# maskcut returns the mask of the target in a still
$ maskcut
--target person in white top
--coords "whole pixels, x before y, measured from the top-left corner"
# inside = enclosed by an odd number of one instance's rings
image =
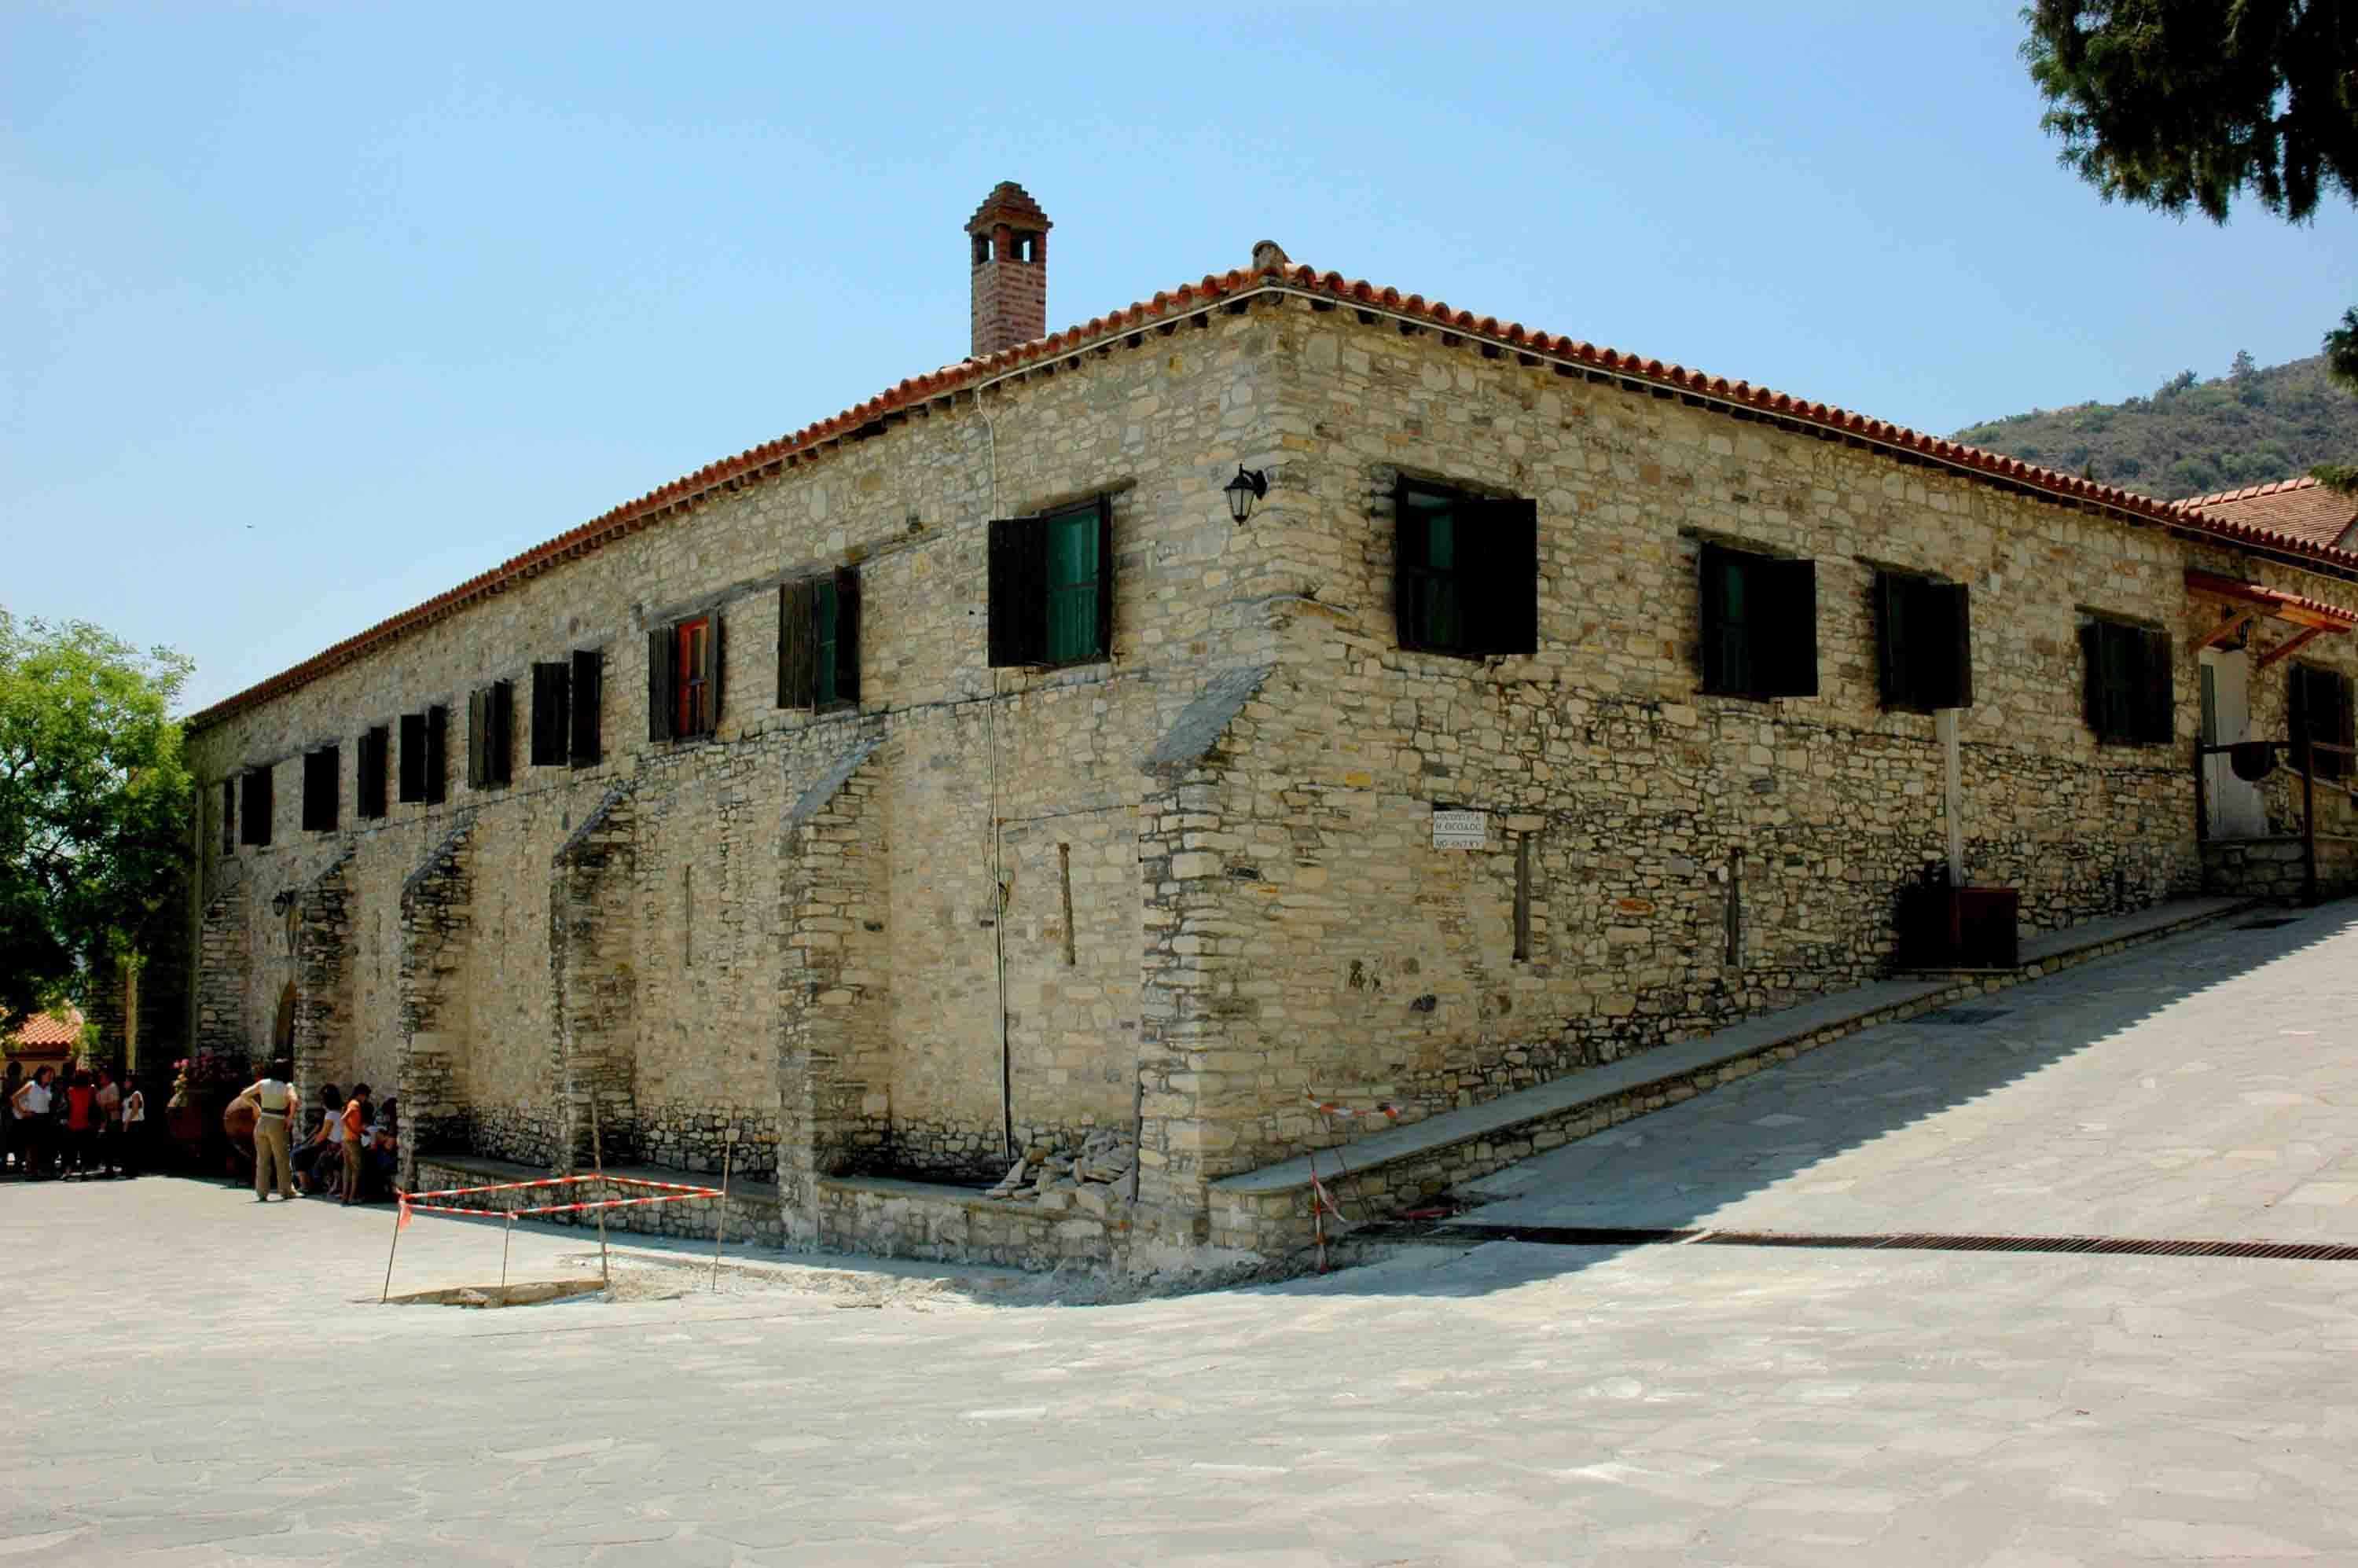
[[[289,1081],[291,1064],[282,1060],[273,1063],[266,1075],[240,1094],[236,1100],[250,1102],[257,1112],[254,1131],[254,1194],[256,1202],[266,1202],[274,1178],[282,1201],[292,1201],[297,1195],[293,1187],[288,1132],[300,1106],[299,1097]]]
[[[52,1069],[45,1065],[37,1069],[31,1079],[18,1087],[10,1102],[10,1111],[16,1119],[14,1129],[21,1154],[20,1165],[29,1179],[41,1174],[50,1143]]]
[[[122,1174],[127,1178],[139,1176],[144,1152],[143,1143],[145,1137],[145,1106],[144,1094],[134,1081],[126,1077],[121,1109],[121,1126],[117,1147]]]

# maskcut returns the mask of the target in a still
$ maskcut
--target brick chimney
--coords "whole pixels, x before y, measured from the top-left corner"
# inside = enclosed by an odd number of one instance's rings
[[[971,246],[971,355],[978,359],[1046,335],[1045,233],[1053,224],[1026,190],[1011,180],[996,185],[965,226]]]

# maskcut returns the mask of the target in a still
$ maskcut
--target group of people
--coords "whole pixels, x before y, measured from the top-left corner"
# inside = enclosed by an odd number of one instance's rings
[[[146,1131],[146,1096],[136,1086],[119,1082],[111,1067],[78,1068],[63,1076],[49,1065],[40,1065],[27,1077],[20,1063],[10,1061],[0,1079],[0,1165],[23,1178],[101,1179],[138,1175]]]
[[[394,1190],[398,1156],[398,1101],[389,1095],[380,1105],[367,1084],[358,1085],[348,1097],[335,1084],[322,1086],[320,1112],[308,1137],[301,1098],[291,1082],[291,1065],[280,1060],[232,1103],[248,1107],[254,1116],[254,1197],[265,1203],[273,1193],[289,1202],[297,1195],[339,1198],[346,1206]]]

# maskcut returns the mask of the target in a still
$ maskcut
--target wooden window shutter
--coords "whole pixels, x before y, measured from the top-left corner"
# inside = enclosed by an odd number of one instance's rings
[[[565,662],[535,662],[532,667],[532,705],[530,718],[529,765],[535,767],[563,765],[568,759],[571,665]]]
[[[724,630],[723,618],[716,611],[709,616],[704,648],[703,685],[698,733],[715,734],[722,709],[721,682],[725,660],[723,643]]]
[[[490,782],[497,787],[511,784],[513,770],[513,683],[501,679],[492,683],[489,689],[489,728],[487,766]]]
[[[488,688],[476,688],[469,693],[468,723],[467,785],[471,791],[488,788]]]
[[[1921,618],[1929,632],[1937,629],[1937,648],[1942,657],[1940,668],[1941,681],[1929,695],[1930,707],[1968,708],[1974,705],[1974,687],[1969,588],[1963,583],[1925,583],[1925,600],[1938,611]]]
[[[861,701],[860,674],[860,577],[856,568],[840,568],[834,574],[837,611],[836,690],[830,694],[820,694],[836,701],[855,704]]]
[[[1707,693],[1752,696],[1752,673],[1745,616],[1755,611],[1742,579],[1749,557],[1705,541],[1700,547],[1698,574],[1702,632],[1701,656],[1703,688]]]
[[[1815,571],[1813,559],[1760,559],[1754,576],[1767,586],[1768,612],[1753,617],[1754,641],[1752,656],[1756,673],[1768,675],[1762,695],[1781,697],[1816,697],[1819,693]]]
[[[1017,667],[1044,663],[1046,641],[1046,519],[1033,516],[993,520],[989,526],[989,594],[988,663],[990,667]]]
[[[2337,674],[2332,676],[2334,695],[2336,723],[2335,740],[2342,746],[2358,746],[2358,716],[2353,716],[2352,682],[2347,677]],[[2353,757],[2341,753],[2328,753],[2332,768],[2325,776],[2339,779],[2347,775],[2352,768]]]
[[[2174,672],[2170,637],[2167,631],[2123,628],[2141,643],[2141,681],[2134,691],[2136,739],[2146,743],[2169,743],[2175,740]]]
[[[1459,509],[1455,543],[1462,588],[1461,618],[1466,629],[1466,652],[1483,654],[1530,654],[1537,652],[1539,580],[1536,501],[1508,498],[1465,503]]]
[[[576,650],[571,656],[568,760],[573,766],[592,766],[601,761],[602,652],[599,650]]]
[[[666,625],[650,630],[647,634],[648,660],[647,706],[649,739],[653,742],[673,739],[675,689],[676,685],[676,634],[673,627]]]
[[[822,698],[816,689],[816,582],[811,579],[781,584],[778,603],[779,626],[777,707],[784,708],[815,708]]]
[[[445,803],[448,794],[447,739],[448,708],[440,704],[428,707],[425,718],[425,802],[430,805]]]
[[[2083,658],[2083,717],[2090,730],[2100,741],[2110,738],[2104,677],[2104,623],[2090,620],[2079,629]]]
[[[221,847],[223,853],[233,853],[236,842],[236,797],[237,783],[234,778],[224,778],[222,783],[221,798]]]
[[[1093,656],[1101,659],[1110,656],[1112,642],[1111,633],[1114,605],[1115,564],[1112,501],[1109,494],[1098,498],[1098,535],[1096,640]]]
[[[1877,571],[1874,589],[1877,629],[1880,701],[1885,708],[1909,708],[1919,705],[1909,656],[1911,626],[1909,612],[1914,596],[1910,591],[1917,580],[1896,573]]]
[[[1394,527],[1394,586],[1396,646],[1405,650],[1422,646],[1417,619],[1417,586],[1426,553],[1422,520],[1407,505],[1407,484],[1397,481],[1393,489]]]

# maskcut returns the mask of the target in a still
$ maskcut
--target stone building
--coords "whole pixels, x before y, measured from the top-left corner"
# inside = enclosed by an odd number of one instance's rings
[[[1048,335],[1044,212],[1002,184],[966,224],[974,337],[969,358],[632,501],[197,716],[192,1044],[290,1044],[301,1079],[396,1087],[411,1168],[474,1157],[564,1172],[602,1159],[708,1172],[730,1139],[763,1234],[920,1253],[1121,1260],[1206,1239],[1208,1184],[1335,1139],[1310,1100],[1389,1101],[1409,1118],[1480,1101],[1889,972],[1898,892],[1950,856],[1950,800],[1970,879],[2017,890],[2024,924],[2049,929],[2255,872],[2205,859],[2194,742],[2240,703],[2255,735],[2284,735],[2294,671],[2318,737],[2347,733],[2355,556],[2326,542],[2136,496],[1828,407],[1293,265],[1281,252]],[[1136,1142],[1135,1173],[1084,1212],[993,1212],[975,1191],[1023,1151],[1097,1132]],[[2281,842],[2291,799],[2283,770],[2233,798],[2245,837]],[[2325,843],[2347,840],[2348,795],[2325,789]],[[1225,491],[1241,471],[1266,482],[1242,523]]]

